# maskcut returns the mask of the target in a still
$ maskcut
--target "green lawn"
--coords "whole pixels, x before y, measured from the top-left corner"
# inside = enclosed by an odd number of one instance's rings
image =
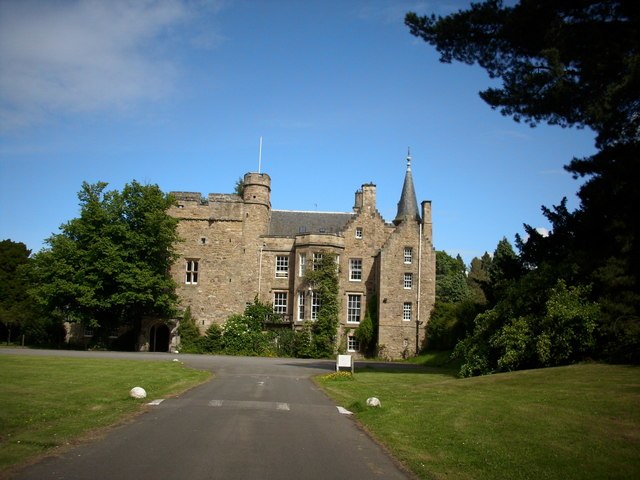
[[[333,375],[318,377],[317,381],[337,403],[355,412],[356,418],[400,460],[421,478],[482,479],[621,479],[640,478],[640,367],[585,364],[566,367],[524,371],[465,379],[455,378],[452,370],[430,368],[421,373],[398,373],[369,370],[357,371],[353,379]],[[383,408],[375,409],[364,406],[369,396],[379,397]]]
[[[98,359],[80,359],[52,357],[29,357],[2,355],[0,359],[0,472],[31,457],[70,443],[82,436],[118,422],[143,409],[143,405],[152,399],[162,398],[185,390],[211,377],[209,373],[188,369],[178,362],[156,362]],[[129,397],[129,390],[135,386],[142,386],[147,392],[147,399],[136,400]]]

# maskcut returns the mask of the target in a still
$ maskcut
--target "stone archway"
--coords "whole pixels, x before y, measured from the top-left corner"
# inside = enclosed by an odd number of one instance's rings
[[[149,336],[149,351],[154,352],[169,352],[170,331],[169,327],[163,323],[158,323],[153,325],[150,329]]]

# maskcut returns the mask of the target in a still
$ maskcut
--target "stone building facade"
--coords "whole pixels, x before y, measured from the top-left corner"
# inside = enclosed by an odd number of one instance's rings
[[[435,252],[432,240],[431,203],[425,200],[418,209],[411,171],[411,160],[408,156],[405,178],[396,217],[391,224],[385,221],[376,208],[376,185],[364,184],[356,193],[352,212],[321,212],[274,210],[270,204],[271,178],[265,173],[247,173],[244,177],[243,194],[210,194],[205,198],[195,192],[172,192],[178,203],[168,213],[179,219],[178,232],[183,241],[178,247],[180,258],[171,269],[183,308],[188,306],[202,333],[213,323],[222,324],[232,314],[243,312],[246,305],[256,299],[273,304],[274,313],[281,315],[292,328],[300,328],[305,321],[314,321],[318,300],[315,294],[303,285],[304,273],[326,251],[338,256],[341,308],[339,335],[348,352],[358,355],[359,346],[354,334],[373,298],[379,314],[378,351],[380,356],[393,359],[413,355],[424,341],[426,325],[435,301]]]

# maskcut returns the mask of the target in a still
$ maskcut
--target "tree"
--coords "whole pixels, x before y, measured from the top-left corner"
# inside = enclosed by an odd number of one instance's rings
[[[474,257],[471,262],[469,272],[467,279],[472,298],[474,302],[483,305],[487,303],[485,291],[488,287],[489,283],[489,272],[492,262],[492,258],[486,251],[481,258]]]
[[[104,191],[108,184],[101,182],[94,184],[84,183],[78,195],[80,202],[80,216],[62,225],[61,232],[47,239],[48,248],[35,255],[32,269],[33,297],[51,312],[58,312],[67,318],[76,320],[95,329],[98,337],[107,335],[121,325],[130,325],[137,331],[143,316],[170,317],[174,314],[177,301],[175,285],[168,271],[176,258],[174,246],[178,240],[176,229],[177,221],[165,212],[174,203],[171,197],[162,193],[156,185],[143,185],[134,180],[121,191]]]
[[[485,292],[489,300],[490,304],[495,304],[498,300],[504,296],[506,290],[513,281],[519,279],[523,272],[523,270],[520,259],[507,239],[503,237],[499,242],[494,252],[490,267],[488,269],[489,281]]]
[[[7,345],[12,341],[12,329],[22,327],[31,315],[30,302],[27,293],[27,287],[21,267],[28,265],[31,252],[24,243],[16,242],[7,239],[0,242],[0,322],[5,326],[7,333]]]
[[[598,146],[636,141],[640,127],[639,104],[640,86],[640,50],[638,44],[638,29],[640,18],[640,8],[634,0],[588,0],[577,2],[570,0],[522,0],[513,7],[503,7],[501,0],[488,0],[471,4],[471,8],[445,17],[419,16],[414,12],[406,14],[405,21],[412,34],[435,46],[441,56],[440,61],[448,63],[455,60],[469,64],[478,63],[493,78],[500,78],[503,82],[502,88],[490,88],[480,93],[481,98],[504,114],[534,125],[542,121],[563,126],[588,126],[598,133]]]
[[[436,251],[436,300],[440,302],[449,303],[453,303],[461,301],[469,297],[471,293],[468,286],[466,278],[466,267],[462,258],[458,255],[455,259],[443,251]]]
[[[540,291],[548,292],[559,278],[565,280],[568,289],[582,287],[591,300],[599,305],[602,320],[598,325],[596,350],[606,359],[640,362],[640,227],[636,207],[640,202],[639,184],[640,178],[640,4],[630,0],[587,0],[580,2],[568,0],[523,0],[512,7],[504,7],[500,0],[489,0],[471,5],[470,9],[444,17],[408,15],[404,19],[411,32],[436,47],[443,62],[459,61],[479,65],[492,77],[502,81],[502,88],[489,88],[479,94],[491,107],[533,126],[541,122],[563,126],[589,127],[595,131],[598,152],[590,157],[573,160],[564,168],[575,177],[587,179],[578,192],[580,206],[573,212],[568,211],[565,199],[553,208],[542,207],[552,225],[550,236],[544,237],[526,224],[527,240],[517,238],[522,268],[538,272],[536,280],[547,279]],[[493,284],[492,301],[495,305],[508,291]],[[532,292],[530,299],[538,308],[540,298]]]
[[[234,193],[239,196],[243,196],[244,192],[244,180],[241,176],[236,182],[234,188]]]

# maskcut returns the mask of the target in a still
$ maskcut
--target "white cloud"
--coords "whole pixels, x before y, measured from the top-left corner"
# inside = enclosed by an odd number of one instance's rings
[[[125,109],[135,102],[160,99],[170,93],[178,71],[167,52],[162,50],[162,40],[171,35],[176,28],[193,18],[196,9],[204,8],[202,4],[170,0],[125,1],[75,0],[55,2],[24,0],[13,2],[0,2],[0,125],[4,128],[34,123],[54,113],[64,113],[101,110]]]

